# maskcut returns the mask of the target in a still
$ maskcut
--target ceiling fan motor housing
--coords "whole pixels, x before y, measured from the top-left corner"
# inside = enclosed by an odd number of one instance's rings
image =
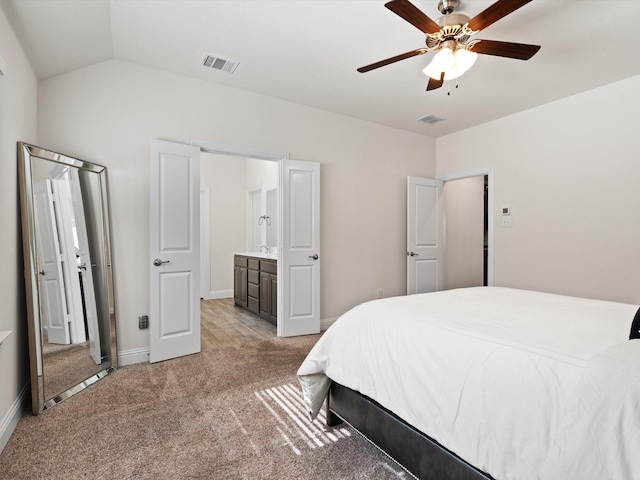
[[[453,13],[458,3],[458,0],[440,0],[438,4],[438,8],[440,12],[444,15],[447,15]]]
[[[463,27],[468,23],[470,19],[468,16],[461,13],[454,13],[445,15],[437,19],[436,23],[441,27],[440,31],[433,35],[427,35],[426,42],[428,47],[431,49],[439,48],[442,43],[447,40],[451,40],[455,39],[460,42],[464,43],[469,37],[469,35],[463,34]]]

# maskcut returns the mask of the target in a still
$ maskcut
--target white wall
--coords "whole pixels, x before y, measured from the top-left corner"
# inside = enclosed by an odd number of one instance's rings
[[[148,332],[137,330],[137,316],[148,312],[148,172],[149,142],[153,137],[186,143],[192,137],[269,151],[289,152],[293,159],[321,162],[321,237],[322,285],[321,318],[334,318],[363,301],[375,298],[378,289],[383,289],[386,296],[403,294],[406,287],[406,175],[434,177],[435,173],[435,139],[271,98],[118,61],[109,61],[43,81],[39,89],[39,140],[44,146],[107,165],[109,173],[113,221],[115,278],[119,322],[118,339],[122,350],[148,347]]]
[[[211,282],[209,298],[222,298],[229,295],[229,291],[233,291],[233,253],[243,251],[245,240],[245,202],[246,160],[233,156],[217,155],[201,152],[201,185],[208,185],[210,189],[210,233],[211,245],[210,256]]]
[[[36,142],[37,82],[34,74],[2,8],[0,8],[0,55],[8,65],[6,76],[0,76],[0,220],[2,224],[0,231],[0,263],[3,273],[0,277],[0,303],[2,310],[0,317],[0,331],[13,331],[0,347],[0,452],[4,447],[20,415],[19,397],[24,393],[30,402],[30,392],[23,390],[29,379],[29,367],[22,254],[22,244],[17,172],[16,141]]]
[[[445,182],[443,192],[444,213],[446,234],[445,239],[445,289],[460,288],[483,285],[484,277],[484,176],[473,177]]]
[[[461,132],[437,139],[437,174],[444,175],[491,166],[495,168],[495,284],[500,285],[640,304],[640,162],[638,158],[640,147],[637,116],[640,109],[640,75]],[[513,227],[501,228],[501,207],[512,206]]]

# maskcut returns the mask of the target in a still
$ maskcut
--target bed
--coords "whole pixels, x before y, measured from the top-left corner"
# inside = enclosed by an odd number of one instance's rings
[[[348,422],[420,479],[450,479],[547,480],[589,478],[640,479],[640,374],[640,341],[629,339],[640,335],[639,306],[499,287],[477,287],[371,301],[355,307],[337,320],[318,341],[297,371],[305,401],[312,418],[328,399],[327,423]]]

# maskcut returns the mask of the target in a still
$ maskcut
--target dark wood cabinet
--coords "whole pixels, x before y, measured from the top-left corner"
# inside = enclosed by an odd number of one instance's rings
[[[260,311],[260,259],[249,257],[248,260],[247,283],[248,299],[248,304],[246,308],[253,313],[259,315]]]
[[[270,323],[277,324],[277,262],[269,260],[261,260],[260,283],[260,316],[270,322]]]
[[[247,264],[248,258],[246,257],[236,255],[234,258],[234,303],[239,306],[247,308],[248,304],[248,292],[247,273],[248,273]]]
[[[277,326],[277,260],[248,256],[234,255],[234,303],[238,306],[245,308],[255,314],[260,316],[271,323]]]

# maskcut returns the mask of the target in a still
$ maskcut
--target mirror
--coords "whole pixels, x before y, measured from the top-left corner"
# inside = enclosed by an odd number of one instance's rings
[[[117,362],[111,250],[106,168],[102,166],[18,142],[19,181],[21,202],[24,266],[31,370],[32,412],[37,415],[115,370]]]
[[[267,223],[266,230],[266,245],[271,248],[275,248],[278,244],[277,240],[278,222],[278,188],[267,190],[266,195],[266,215],[271,221]]]

